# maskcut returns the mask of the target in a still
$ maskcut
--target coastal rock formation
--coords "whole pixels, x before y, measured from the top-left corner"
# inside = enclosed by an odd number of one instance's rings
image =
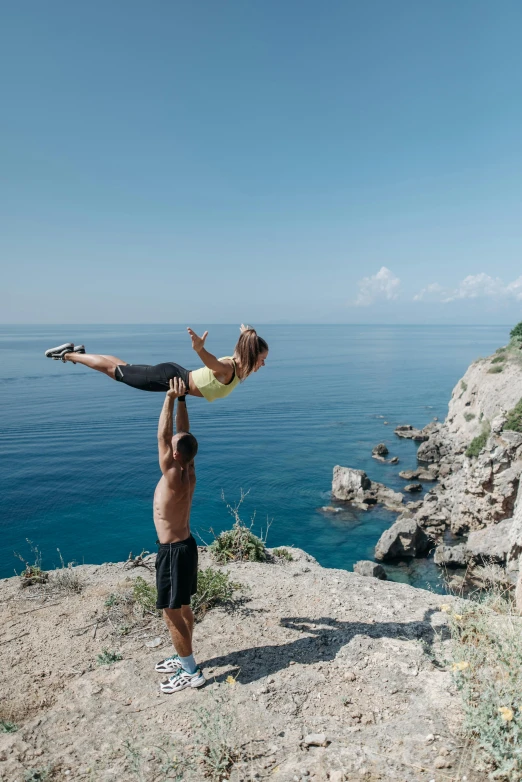
[[[439,481],[426,495],[417,510],[411,510],[412,519],[433,539],[439,542],[434,561],[441,565],[497,563],[505,566],[512,579],[516,579],[522,553],[522,493],[520,489],[522,470],[522,433],[504,429],[508,414],[522,398],[522,353],[513,345],[494,356],[474,362],[453,390],[446,420],[442,423],[432,422],[421,431],[401,426],[397,434],[403,437],[414,431],[424,436],[417,452],[417,458],[421,465],[415,470],[404,470],[399,475],[406,480],[428,480],[428,474]],[[450,547],[442,544],[443,533],[448,528],[461,544]],[[522,599],[522,584],[519,591]]]
[[[430,546],[430,541],[426,533],[417,523],[414,518],[399,518],[393,525],[382,534],[375,548],[375,558],[379,560],[392,560],[402,558],[410,558],[420,556],[426,553]]]
[[[230,781],[273,779],[290,782],[296,778],[320,782],[348,780],[419,782],[419,769],[428,769],[421,779],[434,779],[434,763],[443,747],[446,765],[466,769],[469,752],[461,740],[462,708],[449,669],[433,666],[431,649],[447,643],[447,614],[440,611],[441,596],[402,584],[362,577],[348,571],[323,568],[306,553],[292,548],[293,561],[215,565],[206,551],[200,551],[202,569],[211,565],[240,585],[237,604],[210,609],[195,628],[196,656],[209,683],[204,687],[167,696],[157,694],[162,677],[154,672],[154,664],[173,652],[164,621],[154,613],[132,617],[138,629],[114,623],[119,600],[131,593],[138,577],[152,585],[155,576],[144,567],[126,571],[121,563],[73,568],[83,583],[83,591],[50,594],[35,586],[21,591],[17,577],[0,582],[0,620],[3,631],[0,672],[1,718],[17,724],[18,731],[0,734],[0,778],[17,782],[30,778],[28,769],[57,769],[52,778],[85,782],[153,782],[175,778],[181,767],[185,782],[201,782],[212,777],[204,759],[224,743],[231,753]],[[208,712],[220,727],[216,736],[202,725],[199,715]],[[96,661],[105,649],[116,656],[108,665]],[[145,561],[153,569],[154,556]]]
[[[392,510],[401,511],[404,497],[401,493],[396,492],[382,484],[371,480],[364,471],[336,465],[333,470],[332,495],[335,499],[349,502],[359,508],[366,510],[373,505],[380,504]]]
[[[384,443],[381,443],[377,445],[372,449],[372,456],[376,456],[383,457],[387,455],[388,455],[389,451],[387,447]]]
[[[409,493],[414,493],[421,492],[423,488],[421,484],[419,483],[412,483],[405,486],[404,490]]]
[[[420,430],[410,425],[400,425],[395,428],[394,433],[401,438],[407,439],[411,439],[415,441],[422,442],[428,440],[429,435],[422,430]]]
[[[357,562],[353,565],[353,571],[359,575],[369,577],[374,577],[383,580],[387,580],[387,575],[382,565],[371,561],[366,561],[362,560]]]

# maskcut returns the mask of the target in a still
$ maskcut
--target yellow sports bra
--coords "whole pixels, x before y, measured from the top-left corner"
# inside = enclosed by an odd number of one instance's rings
[[[216,379],[212,370],[205,366],[191,372],[192,378],[196,386],[207,401],[212,402],[216,399],[227,397],[240,382],[236,372],[235,363],[230,356],[219,358],[220,361],[227,359],[233,361],[234,367],[234,375],[231,381],[227,384],[223,384]]]

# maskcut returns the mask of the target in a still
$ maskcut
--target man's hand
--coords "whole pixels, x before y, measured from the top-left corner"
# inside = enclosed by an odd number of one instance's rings
[[[205,341],[208,335],[208,331],[205,331],[203,335],[200,337],[189,327],[186,328],[191,338],[192,342],[192,346],[194,350],[198,353],[204,348]]]
[[[167,397],[173,400],[177,398],[186,394],[186,387],[182,379],[178,377],[170,379],[170,387],[168,392],[167,390]]]

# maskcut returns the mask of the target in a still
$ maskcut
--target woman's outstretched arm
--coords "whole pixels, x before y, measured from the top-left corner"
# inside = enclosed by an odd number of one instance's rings
[[[200,338],[190,327],[186,327],[191,337],[193,348],[205,365],[214,372],[226,377],[225,382],[229,382],[232,378],[235,369],[231,363],[219,361],[216,356],[207,351],[204,346],[208,333],[206,330]]]

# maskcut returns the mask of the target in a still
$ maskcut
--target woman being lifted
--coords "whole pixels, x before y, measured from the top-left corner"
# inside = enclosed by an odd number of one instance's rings
[[[187,329],[192,341],[192,346],[203,363],[204,367],[194,370],[188,370],[172,361],[155,365],[129,364],[119,358],[109,355],[87,354],[83,345],[75,346],[71,342],[46,351],[44,356],[67,363],[81,364],[100,372],[117,381],[141,390],[155,392],[166,392],[169,388],[170,380],[176,377],[181,378],[189,395],[203,397],[209,402],[228,396],[238,384],[265,364],[268,353],[268,345],[251,326],[240,326],[241,334],[232,355],[218,358],[206,350],[205,343],[208,334],[208,330],[200,337],[191,328]]]

